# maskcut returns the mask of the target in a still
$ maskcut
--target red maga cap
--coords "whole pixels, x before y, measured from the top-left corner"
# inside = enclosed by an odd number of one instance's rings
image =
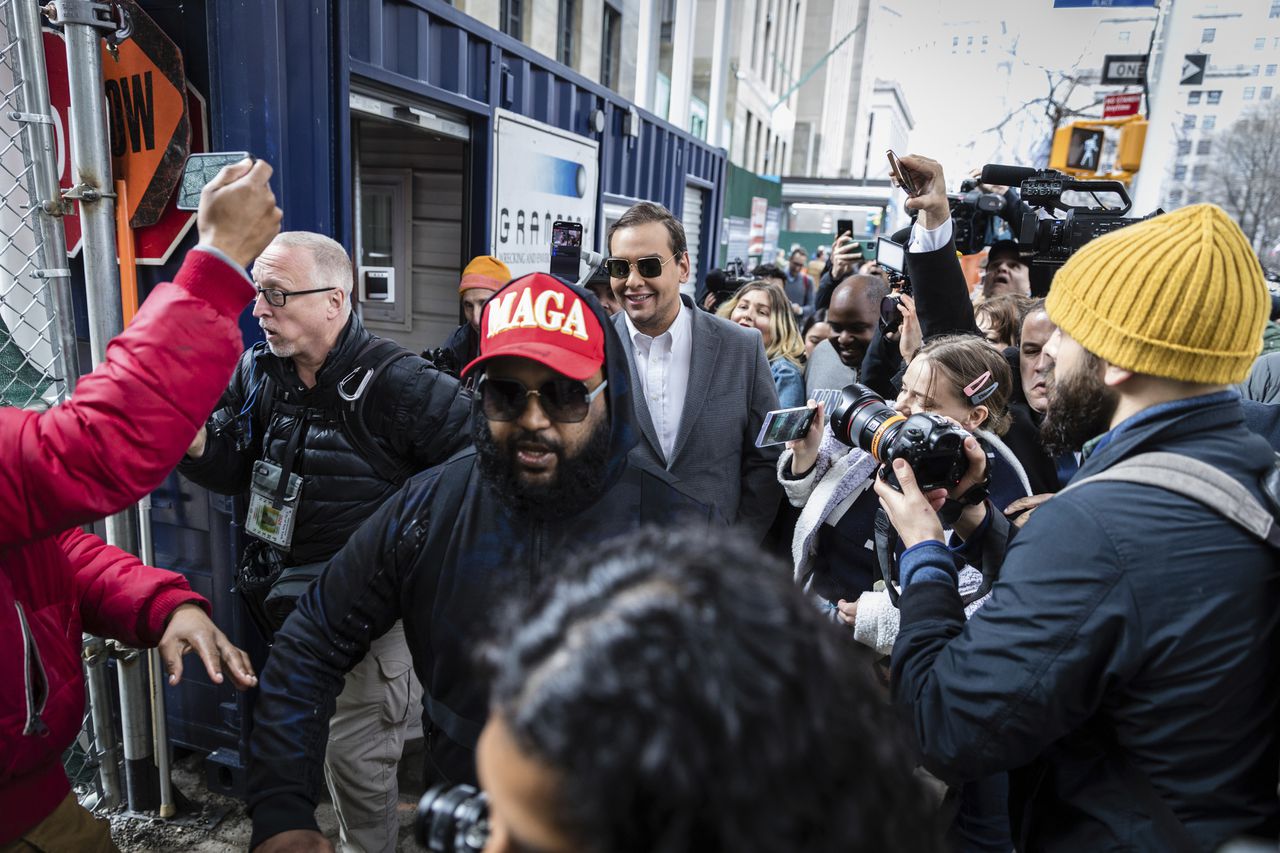
[[[580,296],[557,278],[543,273],[533,273],[512,281],[493,295],[484,305],[480,325],[480,355],[462,370],[464,377],[484,362],[495,357],[511,356],[533,360],[576,380],[586,380],[604,364],[604,331],[595,314]]]

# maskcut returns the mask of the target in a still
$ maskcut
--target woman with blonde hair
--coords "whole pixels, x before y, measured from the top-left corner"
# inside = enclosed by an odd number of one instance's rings
[[[781,287],[769,281],[758,279],[742,286],[717,312],[719,316],[748,328],[754,328],[760,332],[781,406],[786,409],[805,405],[805,390],[801,364],[804,358],[805,346],[791,310],[790,301]]]

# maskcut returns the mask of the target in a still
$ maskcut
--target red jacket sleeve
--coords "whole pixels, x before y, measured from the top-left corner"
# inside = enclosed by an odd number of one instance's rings
[[[117,512],[157,487],[180,459],[225,388],[243,346],[236,319],[252,296],[252,287],[241,273],[210,253],[191,250],[173,284],[162,284],[148,297],[129,328],[110,342],[105,362],[79,381],[72,399],[43,413],[0,408],[0,543],[0,549],[56,534],[60,530]]]
[[[182,603],[195,603],[209,613],[210,606],[206,599],[191,590],[185,578],[180,574],[147,566],[134,556],[74,527],[58,536],[59,545],[71,564],[75,576],[76,594],[85,629],[91,633],[120,640],[134,647],[151,647],[158,643],[169,615]]]

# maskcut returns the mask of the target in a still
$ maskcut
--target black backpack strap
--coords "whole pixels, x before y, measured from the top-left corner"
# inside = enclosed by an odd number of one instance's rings
[[[1247,489],[1231,476],[1204,462],[1185,455],[1165,452],[1153,452],[1133,456],[1099,473],[1071,483],[1060,495],[1091,482],[1105,481],[1138,483],[1165,489],[1202,503],[1274,548],[1280,549],[1280,528],[1272,511],[1259,502]],[[1266,480],[1276,477],[1273,469]]]
[[[415,354],[391,340],[372,337],[356,357],[356,366],[336,387],[342,403],[343,423],[349,437],[362,456],[382,478],[400,486],[414,470],[410,464],[392,457],[367,428],[364,415],[364,405],[379,376],[394,362]]]

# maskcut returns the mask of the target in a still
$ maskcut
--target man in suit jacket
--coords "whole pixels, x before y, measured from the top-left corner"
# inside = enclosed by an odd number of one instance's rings
[[[739,524],[759,539],[764,537],[780,504],[781,492],[775,474],[778,447],[756,448],[755,443],[767,412],[780,407],[759,333],[699,310],[678,291],[691,272],[682,223],[661,205],[643,202],[631,207],[608,231],[610,257],[606,263],[614,292],[624,309],[612,318],[624,345],[639,393],[631,395],[642,438],[632,455],[673,473],[692,496],[717,508],[727,522]]]

